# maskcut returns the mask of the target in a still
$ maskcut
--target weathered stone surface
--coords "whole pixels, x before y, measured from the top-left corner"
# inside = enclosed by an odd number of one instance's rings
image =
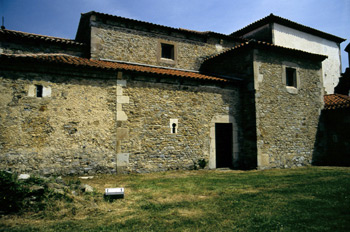
[[[295,52],[282,48],[262,47],[242,45],[240,51],[236,49],[212,59],[205,59],[234,46],[236,42],[228,36],[189,32],[161,27],[140,27],[139,23],[108,20],[95,15],[91,17],[91,39],[83,40],[91,42],[91,59],[109,59],[175,68],[195,70],[233,78],[233,82],[226,85],[172,76],[169,72],[164,75],[141,74],[135,70],[96,70],[80,67],[67,67],[42,64],[35,64],[39,71],[29,65],[21,67],[8,67],[3,64],[0,74],[0,168],[17,172],[38,173],[45,175],[89,175],[97,173],[146,172],[193,168],[202,159],[209,162],[209,168],[215,168],[215,123],[231,123],[234,137],[232,143],[234,167],[247,168],[286,168],[311,164],[319,117],[323,102],[323,89],[321,63],[295,56]],[[285,65],[296,64],[298,88],[286,87]],[[174,45],[175,60],[160,58],[160,45],[165,42]],[[21,49],[1,44],[2,51],[9,53],[27,53],[32,49],[36,54],[42,47],[33,48],[26,45]],[[36,97],[38,85],[42,86],[42,97]],[[48,53],[62,49],[53,46]]]
[[[98,173],[116,173],[118,166],[128,172],[141,172],[160,171],[178,169],[191,169],[199,159],[209,160],[210,140],[210,123],[213,117],[219,115],[230,115],[238,118],[239,93],[237,88],[223,88],[209,84],[195,86],[191,83],[179,85],[173,83],[172,79],[163,79],[159,82],[154,82],[155,78],[147,77],[147,82],[134,80],[135,76],[125,75],[125,80],[110,79],[106,80],[79,78],[71,79],[62,74],[41,76],[35,73],[9,72],[3,71],[1,75],[0,82],[1,97],[0,108],[0,126],[2,133],[0,139],[1,150],[0,157],[2,169],[19,172],[38,173],[45,175],[86,175]],[[28,96],[29,86],[40,84],[51,87],[51,97],[40,98]],[[123,87],[123,96],[129,96],[129,101],[117,107],[117,88],[121,83]],[[171,135],[170,119],[178,119],[178,126],[177,133]],[[120,152],[129,154],[127,165],[117,157]],[[125,117],[120,118],[121,112]]]
[[[218,45],[219,41],[211,43],[186,38],[182,35],[165,35],[165,33],[140,31],[125,28],[125,25],[120,27],[116,26],[112,26],[100,23],[94,23],[91,32],[91,57],[97,59],[102,58],[116,60],[122,60],[132,62],[163,66],[169,66],[183,69],[198,70],[201,63],[207,57],[232,47],[234,43],[225,41],[225,45]],[[160,41],[168,41],[176,44],[177,50],[177,60],[175,65],[159,61],[158,54],[159,45]]]
[[[93,189],[94,188],[89,185],[85,184],[81,186],[81,190],[84,192],[90,193],[94,191]]]
[[[124,91],[130,98],[130,103],[122,106],[128,116],[128,120],[122,123],[123,127],[129,128],[129,139],[121,141],[121,152],[125,152],[130,153],[127,171],[134,172],[139,172],[162,171],[180,169],[191,169],[199,159],[209,160],[210,148],[210,122],[214,116],[223,115],[230,115],[237,118],[238,117],[239,94],[237,89],[227,89],[211,86],[190,86],[128,80],[128,84]],[[171,134],[170,119],[178,119],[178,126],[177,133]]]
[[[115,139],[119,140],[122,140],[129,139],[129,129],[127,128],[118,128],[116,129],[117,133],[117,138]]]
[[[321,110],[323,106],[323,97],[322,82],[321,67],[319,63],[311,61],[307,61],[300,58],[296,59],[291,57],[260,51],[256,55],[257,71],[261,78],[255,80],[258,87],[255,94],[256,106],[256,122],[258,154],[258,164],[259,168],[269,168],[273,167],[284,168],[296,167],[310,165],[312,161],[312,157],[316,140],[316,134]],[[297,71],[300,79],[300,84],[295,94],[288,91],[286,86],[282,79],[284,70],[283,65],[284,60],[297,67]]]
[[[116,116],[116,80],[105,80],[79,79],[71,80],[61,75],[41,75],[33,73],[12,72],[2,72],[0,76],[0,165],[1,169],[10,170],[18,172],[39,173],[47,175],[58,174],[65,174],[111,173],[115,172],[116,165],[112,165],[116,158],[115,154],[116,132],[115,128]],[[52,90],[51,97],[40,98],[28,96],[28,88],[34,84],[41,84],[45,86],[50,86]]]
[[[26,180],[30,178],[30,175],[28,174],[21,174],[18,176],[18,180]]]

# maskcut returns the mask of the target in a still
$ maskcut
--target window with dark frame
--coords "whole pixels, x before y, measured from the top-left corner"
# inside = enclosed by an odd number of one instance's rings
[[[43,86],[41,85],[36,85],[36,97],[41,97],[39,98],[43,97]]]
[[[170,44],[161,43],[161,58],[169,59],[174,60],[174,45]]]
[[[297,82],[296,73],[296,69],[292,68],[288,68],[290,67],[286,68],[286,86],[290,87],[294,87],[297,88]]]

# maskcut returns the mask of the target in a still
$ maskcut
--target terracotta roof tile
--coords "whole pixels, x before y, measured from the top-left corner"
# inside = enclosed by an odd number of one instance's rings
[[[76,41],[74,40],[61,38],[49,36],[42,35],[30,33],[23,32],[12,30],[4,29],[0,29],[0,38],[17,39],[23,39],[41,41],[51,42],[65,44],[82,46],[85,44]]]
[[[265,25],[269,23],[276,23],[290,27],[295,29],[301,31],[311,34],[333,41],[340,43],[346,40],[344,39],[325,32],[306,26],[278,16],[271,14],[267,16],[266,17],[256,21],[241,29],[236,31],[231,34],[233,36],[239,37],[255,29]]]
[[[325,105],[324,109],[327,110],[342,109],[346,109],[344,108],[350,109],[350,96],[343,95],[339,94],[331,94],[329,95],[325,95],[324,98]]]
[[[128,64],[120,62],[113,62],[89,59],[66,55],[67,54],[4,54],[0,54],[0,60],[15,60],[19,62],[23,61],[24,62],[31,61],[40,63],[45,62],[55,64],[62,64],[69,65],[77,67],[87,67],[100,69],[107,70],[120,70],[131,71],[161,75],[165,75],[177,77],[188,78],[192,79],[214,81],[226,83],[231,81],[230,80],[223,78],[207,75],[195,72],[164,68],[153,67],[145,65]]]
[[[261,41],[250,40],[250,41],[242,43],[231,48],[223,52],[209,57],[204,60],[204,62],[205,62],[214,58],[228,54],[235,51],[239,49],[250,47],[263,48],[271,48],[279,50],[287,51],[297,53],[302,54],[305,56],[312,56],[321,60],[323,60],[328,57],[323,55],[311,53],[300,50],[289,48],[272,44],[267,42]]]

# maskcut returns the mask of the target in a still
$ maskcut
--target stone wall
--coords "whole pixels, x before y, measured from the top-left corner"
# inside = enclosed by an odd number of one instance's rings
[[[295,58],[285,55],[279,55],[270,51],[261,50],[255,54],[254,64],[255,74],[255,97],[256,105],[258,164],[258,168],[273,168],[271,167],[286,168],[307,165],[311,165],[320,113],[323,106],[322,70],[320,62],[309,60],[305,60],[299,57]],[[286,85],[283,79],[286,65],[296,68],[299,81],[298,88],[292,91]]]
[[[225,87],[218,86],[214,83],[202,83],[197,81],[181,80],[170,77],[143,76],[133,73],[99,73],[98,78],[93,74],[74,71],[50,71],[42,69],[46,73],[0,71],[0,168],[17,172],[39,173],[46,175],[56,174],[60,175],[129,172],[149,172],[182,169],[192,169],[199,159],[214,162],[211,151],[211,132],[213,118],[218,117],[239,119],[240,115],[238,110],[240,102],[238,89],[229,85]],[[43,86],[42,97],[37,97],[36,86]],[[177,122],[176,133],[172,133],[172,123]]]
[[[20,172],[40,173],[45,175],[52,174],[63,174],[112,173],[116,172],[115,138],[116,138],[115,123],[116,113],[116,96],[115,79],[96,80],[78,76],[20,72],[9,72],[1,71],[0,76],[0,168]],[[44,89],[43,97],[36,97],[35,85],[42,85]]]
[[[186,38],[185,36],[180,34],[179,36],[158,33],[149,31],[149,32],[130,29],[123,27],[110,26],[105,24],[94,22],[91,31],[91,56],[94,60],[99,58],[132,62],[161,66],[192,70],[198,70],[200,65],[204,59],[211,55],[219,53],[235,45],[235,42],[220,40],[209,42],[195,40]],[[171,43],[175,45],[177,57],[175,63],[170,63],[159,59],[160,42]]]
[[[253,53],[251,49],[240,51],[233,50],[227,54],[223,54],[207,61],[201,66],[200,70],[209,73],[214,73],[231,78],[238,78],[242,79],[236,83],[240,86],[240,96],[239,96],[241,103],[239,107],[240,117],[238,123],[240,128],[239,139],[240,150],[236,168],[243,169],[253,169],[257,167],[256,131],[255,96],[254,84]]]
[[[158,80],[147,77],[142,77],[132,78],[125,76],[127,83],[123,90],[124,94],[130,97],[129,103],[122,106],[124,111],[128,117],[127,121],[120,122],[120,128],[128,128],[129,132],[128,139],[122,141],[121,146],[121,152],[129,154],[127,171],[135,172],[163,171],[181,169],[192,169],[195,163],[200,159],[204,159],[208,162],[210,158],[210,136],[211,120],[217,116],[231,116],[235,118],[239,118],[239,114],[238,110],[240,102],[238,89],[234,88],[223,88],[209,84],[191,83],[187,84],[171,83],[171,79],[164,79]],[[172,133],[172,127],[170,122],[177,122],[176,133]],[[148,80],[146,83],[144,79]]]

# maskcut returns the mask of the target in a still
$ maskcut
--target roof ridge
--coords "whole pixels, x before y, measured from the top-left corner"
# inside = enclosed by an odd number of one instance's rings
[[[169,28],[176,29],[176,28],[171,27],[159,24],[149,22],[140,20],[134,19],[129,18],[116,15],[115,15],[104,13],[99,12],[95,11],[91,11],[84,14],[96,14],[104,16],[118,18],[132,21],[136,22],[149,24],[153,25],[158,26]]]
[[[76,57],[78,56],[69,55],[71,54],[59,53],[30,53],[16,54],[0,53],[0,55],[10,56],[21,57],[27,57],[44,56],[65,56],[72,57]],[[87,58],[77,57],[80,58],[85,59]]]
[[[239,48],[244,47],[250,45],[255,45],[253,44],[268,46],[278,48],[286,49],[291,51],[300,52],[311,55],[327,57],[325,56],[320,54],[312,53],[297,49],[285,47],[283,46],[277,45],[263,41],[260,41],[252,39],[251,40],[239,44],[227,50],[217,54],[210,56],[205,59],[204,59],[203,63],[209,60],[225,54]]]
[[[84,44],[73,39],[70,39],[58,37],[45,35],[33,33],[25,32],[16,30],[4,29],[0,29],[0,33],[2,32],[6,32],[2,34],[8,33],[15,34],[21,34],[25,36],[33,36],[38,38],[45,39],[43,38],[48,38],[54,40],[65,41],[77,44],[83,45]],[[31,37],[27,37],[29,38]]]
[[[321,35],[337,42],[342,42],[346,40],[347,39],[342,38],[320,30],[304,25],[280,16],[274,15],[272,12],[271,14],[265,17],[255,21],[244,27],[230,34],[231,36],[246,30],[251,27],[260,23],[267,21],[267,23],[270,23],[275,21],[277,23],[284,23],[293,28],[293,26],[298,28],[299,30],[313,34],[319,36]],[[237,36],[241,36],[243,35],[239,35]]]
[[[203,60],[203,63],[209,60],[214,58],[225,54],[232,51],[233,50],[247,45],[251,42],[249,41],[245,42],[244,42],[237,45],[227,50],[214,55],[212,55]]]
[[[235,31],[230,34],[231,35],[235,34],[244,30],[247,28],[248,28],[254,25],[255,24],[265,20],[269,17],[272,16],[274,16],[272,13],[271,14],[255,21],[245,26],[240,29]]]
[[[94,11],[90,11],[86,13],[82,13],[82,15],[90,15],[94,14],[103,16],[104,17],[119,18],[117,19],[127,20],[133,22],[146,24],[154,26],[168,29],[191,33],[202,35],[214,34],[215,35],[227,37],[227,39],[238,40],[244,40],[244,39],[237,37],[221,33],[217,32],[209,31],[200,31],[189,29],[187,29],[179,27],[179,28],[167,26],[155,23],[148,22],[146,21],[129,18],[116,15],[108,14]]]

